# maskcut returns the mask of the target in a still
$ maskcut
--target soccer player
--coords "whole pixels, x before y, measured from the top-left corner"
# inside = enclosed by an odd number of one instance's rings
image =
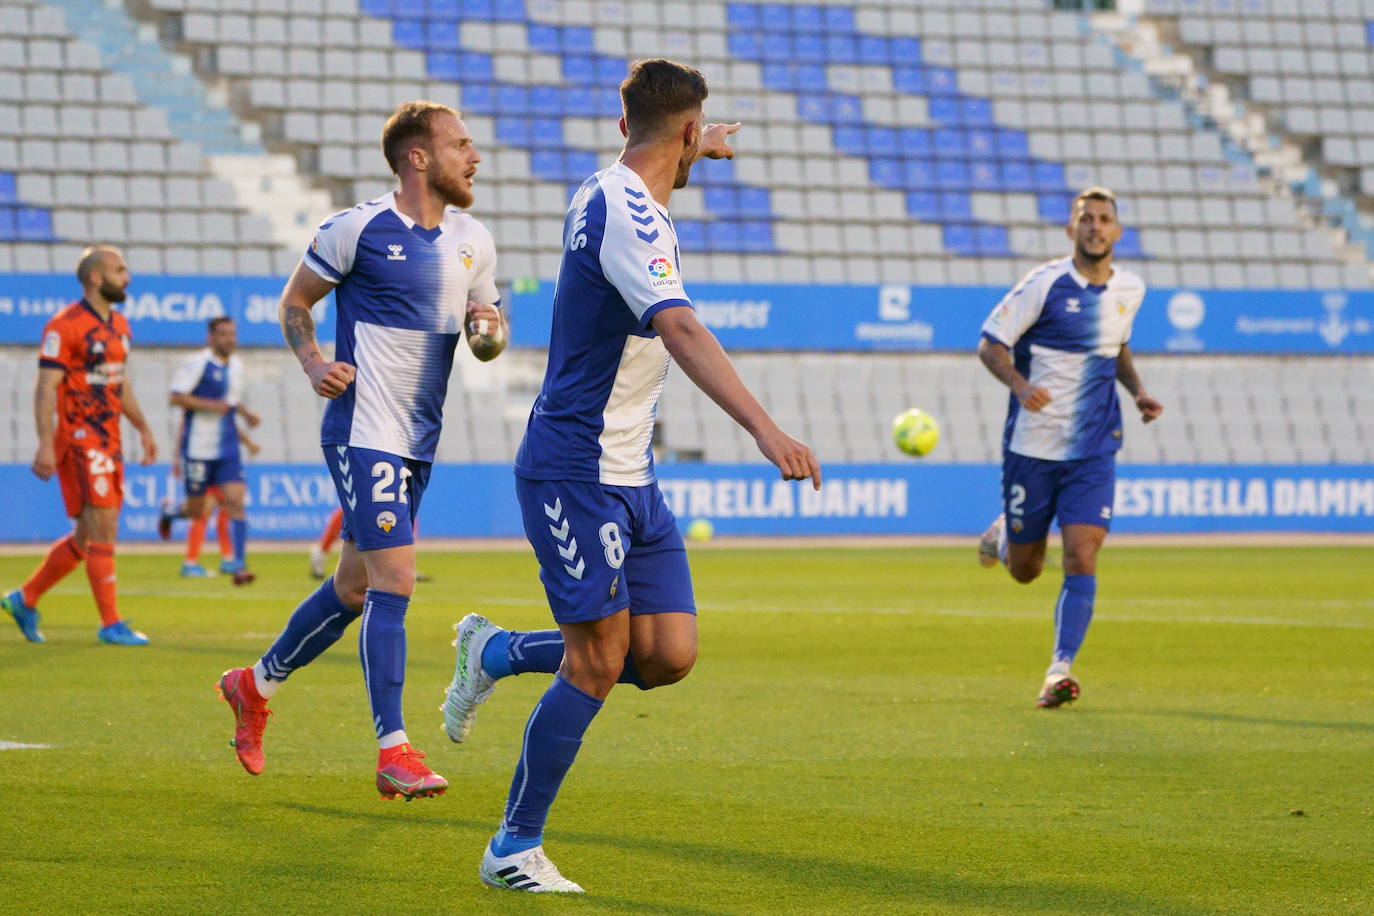
[[[1107,534],[1113,510],[1116,452],[1121,448],[1123,422],[1115,382],[1125,386],[1146,424],[1161,415],[1163,406],[1147,394],[1135,370],[1129,345],[1132,323],[1146,290],[1139,276],[1112,263],[1113,245],[1122,237],[1115,197],[1109,189],[1093,186],[1076,195],[1066,231],[1074,246],[1072,255],[1045,263],[1025,276],[993,310],[983,326],[978,352],[983,363],[1011,392],[1003,442],[1002,513],[985,532],[979,544],[979,561],[988,568],[1001,560],[1018,583],[1035,581],[1043,569],[1050,524],[1056,517],[1062,532],[1064,580],[1055,609],[1055,647],[1036,705],[1052,709],[1078,698],[1081,689],[1070,669],[1091,621],[1096,590],[1096,558]]]
[[[31,469],[41,481],[57,474],[68,516],[74,519],[74,532],[56,542],[23,585],[0,600],[29,642],[42,642],[37,605],[43,595],[85,559],[88,578],[102,624],[97,634],[101,642],[119,645],[144,645],[148,636],[129,627],[118,613],[114,548],[123,493],[120,417],[125,415],[140,433],[144,465],[151,464],[157,457],[157,445],[129,381],[127,366],[131,336],[128,320],[112,306],[125,300],[130,274],[121,250],[107,244],[85,248],[79,259],[76,273],[84,297],[58,312],[45,326],[40,349],[34,413],[39,445]]]
[[[184,410],[178,451],[187,499],[177,508],[164,507],[157,530],[164,541],[170,538],[174,518],[201,519],[206,513],[206,490],[214,486],[222,495],[221,504],[228,513],[233,557],[221,563],[220,572],[232,574],[235,586],[251,583],[256,577],[246,566],[247,521],[245,507],[246,490],[240,448],[239,416],[251,429],[260,424],[260,417],[243,403],[244,370],[241,361],[235,354],[237,343],[235,322],[224,315],[209,320],[207,327],[207,347],[185,360],[174,375],[170,385],[169,403]],[[182,574],[188,575],[184,564]]]
[[[325,563],[334,544],[339,538],[342,530],[343,520],[343,508],[337,508],[329,515],[317,546],[312,549],[310,557],[310,572],[312,577],[316,579],[324,579],[326,575]]]
[[[822,474],[809,448],[781,431],[746,388],[716,339],[699,321],[683,287],[673,222],[667,208],[672,189],[683,187],[697,158],[733,156],[727,139],[740,125],[704,124],[705,80],[698,71],[665,59],[638,60],[621,86],[625,147],[618,162],[585,180],[567,210],[547,372],[515,461],[516,487],[525,526],[558,630],[512,634],[473,614],[458,625],[456,672],[443,707],[446,731],[454,742],[466,738],[476,708],[502,676],[532,671],[557,673],[528,720],[502,824],[485,849],[479,877],[490,886],[535,892],[581,892],[543,853],[542,834],[549,808],[592,720],[617,681],[644,689],[676,683],[688,674],[698,654],[694,599],[684,544],[655,480],[650,444],[656,406],[671,356],[692,381],[753,435],[761,452],[789,480],[811,479],[819,489]]]
[[[282,295],[280,314],[283,332],[316,393],[327,400],[320,442],[344,512],[343,543],[336,572],[296,608],[282,633],[255,665],[225,672],[218,685],[237,718],[235,744],[240,762],[253,775],[263,770],[262,734],[270,697],[293,672],[309,663],[341,637],[347,626],[361,615],[359,650],[379,751],[376,784],[383,798],[432,796],[443,792],[448,782],[422,763],[423,753],[411,747],[401,715],[406,652],[405,615],[415,581],[413,522],[430,474],[455,347],[463,332],[478,359],[495,359],[509,339],[495,283],[495,250],[489,230],[463,210],[472,205],[474,176],[481,159],[457,111],[431,101],[402,103],[382,131],[382,150],[401,188],[325,219]],[[311,306],[333,290],[338,310],[335,360],[325,359],[316,340]]]

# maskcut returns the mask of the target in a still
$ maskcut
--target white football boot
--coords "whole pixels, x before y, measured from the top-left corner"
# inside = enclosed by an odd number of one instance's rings
[[[480,614],[469,614],[454,626],[457,635],[452,645],[457,649],[454,675],[441,708],[444,716],[444,729],[452,742],[459,743],[467,738],[474,722],[476,707],[486,701],[494,689],[496,682],[482,668],[481,660],[484,648],[490,639],[502,629]]]
[[[981,535],[978,547],[978,561],[985,568],[991,568],[1001,561],[1002,548],[1005,538],[1005,514],[1000,514]]]
[[[326,575],[326,571],[325,567],[327,555],[317,546],[311,549],[310,558],[310,573],[313,578],[319,580],[324,579]]]
[[[1081,690],[1079,683],[1071,674],[1069,662],[1064,661],[1055,661],[1048,670],[1037,700],[1037,708],[1055,708],[1072,702],[1080,696]]]
[[[537,893],[546,892],[583,893],[583,887],[563,877],[557,868],[546,856],[541,845],[525,851],[504,857],[496,857],[488,842],[479,871],[481,880],[492,887]]]

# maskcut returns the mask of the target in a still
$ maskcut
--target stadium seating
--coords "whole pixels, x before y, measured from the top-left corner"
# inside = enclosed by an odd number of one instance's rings
[[[1128,408],[1124,460],[1139,463],[1283,464],[1374,463],[1374,359],[1137,356],[1137,364],[1152,393],[1167,405],[1167,419],[1144,428]],[[939,418],[942,441],[925,463],[982,463],[998,461],[1007,396],[972,354],[927,355],[779,354],[743,353],[734,357],[742,377],[783,427],[811,442],[824,462],[901,462],[889,436],[891,418],[908,407],[920,406]],[[440,461],[510,463],[543,375],[543,353],[515,350],[487,365],[462,354],[450,386],[445,426],[438,451]],[[250,382],[245,401],[263,415],[263,424],[253,435],[264,447],[259,462],[312,462],[319,459],[318,432],[323,401],[311,395],[293,358],[283,351],[241,350]],[[674,460],[753,463],[763,461],[749,437],[673,367],[660,404],[657,443],[662,454]],[[30,406],[34,375],[32,351],[26,348],[0,347],[0,405],[4,405],[0,462],[29,463],[35,444]],[[180,413],[166,405],[167,384],[186,351],[142,349],[133,384],[164,446],[172,443]],[[126,449],[137,458],[136,437],[126,435]]]

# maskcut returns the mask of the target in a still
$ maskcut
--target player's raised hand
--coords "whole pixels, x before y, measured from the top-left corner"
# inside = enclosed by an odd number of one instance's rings
[[[698,152],[698,158],[724,159],[732,159],[735,151],[728,141],[728,136],[739,130],[741,126],[740,121],[729,124],[707,124],[703,129]]]
[[[1022,407],[1032,412],[1037,412],[1046,406],[1052,401],[1052,397],[1046,388],[1027,385],[1015,391],[1015,395]]]
[[[1145,394],[1143,392],[1136,398],[1135,403],[1140,412],[1144,423],[1148,423],[1157,418],[1162,414],[1164,408],[1161,403]]]
[[[756,443],[762,454],[781,471],[782,478],[786,480],[812,480],[814,489],[819,490],[822,484],[822,476],[819,464],[809,448],[803,443],[791,437],[778,428],[773,428],[756,436]]]
[[[53,445],[39,445],[30,469],[40,480],[45,481],[49,480],[55,472],[55,451]]]
[[[313,389],[321,397],[332,399],[342,394],[355,378],[356,370],[353,365],[343,362],[327,362],[322,359],[317,359],[304,367]]]
[[[153,464],[156,460],[158,453],[158,446],[155,438],[150,431],[141,431],[140,435],[142,451],[141,465],[146,466]]]

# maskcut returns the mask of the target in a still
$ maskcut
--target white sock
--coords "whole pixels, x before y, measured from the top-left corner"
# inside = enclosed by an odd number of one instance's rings
[[[264,700],[270,699],[282,682],[272,680],[268,678],[266,670],[260,660],[253,665],[253,674],[255,686],[259,694]]]
[[[1071,663],[1067,660],[1055,659],[1047,671],[1047,677],[1058,677],[1069,676],[1071,669]]]
[[[384,735],[379,738],[379,746],[382,750],[408,743],[408,738],[404,729],[393,731]]]
[[[1009,541],[1006,535],[1005,524],[999,532],[998,545],[998,555],[1001,565],[1008,566],[1009,554]]]

